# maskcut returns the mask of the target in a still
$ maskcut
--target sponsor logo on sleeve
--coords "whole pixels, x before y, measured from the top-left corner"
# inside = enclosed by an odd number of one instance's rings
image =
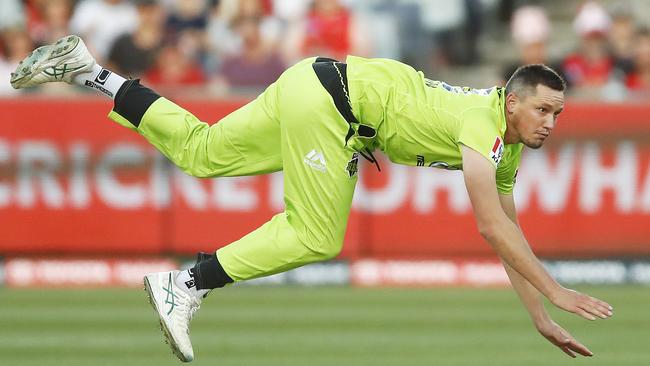
[[[490,152],[490,157],[495,163],[498,166],[503,156],[504,150],[504,146],[503,141],[498,135],[495,140],[492,148]]]

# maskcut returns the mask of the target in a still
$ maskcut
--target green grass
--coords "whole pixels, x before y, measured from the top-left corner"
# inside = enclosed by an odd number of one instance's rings
[[[650,365],[650,289],[646,287],[592,287],[582,289],[591,294],[604,298],[615,306],[615,315],[611,320],[590,322],[552,309],[554,318],[594,351],[594,358],[570,359],[536,333],[511,290],[447,289],[384,289],[235,287],[213,293],[203,306],[192,325],[192,335],[196,358],[195,365],[301,365],[373,365],[545,365]],[[140,365],[179,365],[164,343],[154,314],[141,290],[20,290],[0,289],[0,365]]]

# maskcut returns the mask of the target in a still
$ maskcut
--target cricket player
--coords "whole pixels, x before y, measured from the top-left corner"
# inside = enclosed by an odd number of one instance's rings
[[[108,118],[142,135],[185,173],[198,177],[241,176],[262,174],[284,170],[286,210],[244,237],[212,253],[200,255],[196,265],[189,270],[147,274],[144,279],[145,288],[160,319],[164,334],[179,360],[190,362],[194,356],[189,334],[190,320],[208,291],[225,285],[282,272],[313,262],[331,259],[340,252],[350,211],[360,156],[375,162],[372,151],[379,148],[394,163],[462,170],[479,232],[499,255],[513,285],[539,333],[570,356],[593,354],[550,318],[543,306],[542,295],[559,308],[590,320],[612,317],[612,307],[603,301],[560,286],[548,273],[531,250],[518,224],[512,192],[523,146],[539,149],[551,134],[564,105],[565,81],[545,65],[528,65],[517,70],[504,88],[477,89],[453,87],[443,82],[429,80],[409,66],[393,60],[347,57],[346,63],[324,58],[308,58],[289,68],[256,99],[210,126],[135,80],[128,80],[98,65],[78,36],[71,35],[39,48],[23,60],[11,77],[13,88],[24,88],[47,82],[62,81],[94,89],[115,101]]]

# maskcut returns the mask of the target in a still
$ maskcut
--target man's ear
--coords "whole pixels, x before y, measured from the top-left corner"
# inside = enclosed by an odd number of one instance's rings
[[[516,106],[519,102],[519,98],[518,97],[515,93],[512,92],[508,94],[507,95],[505,100],[506,110],[509,113],[513,113],[514,110]]]

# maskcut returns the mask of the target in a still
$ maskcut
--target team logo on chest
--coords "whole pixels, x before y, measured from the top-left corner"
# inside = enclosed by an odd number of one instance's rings
[[[351,178],[357,175],[358,170],[358,166],[359,154],[360,153],[354,152],[351,158],[346,165],[345,171],[349,174],[347,175]]]
[[[495,140],[492,148],[490,152],[490,157],[495,163],[498,166],[503,156],[504,150],[504,144],[502,139],[498,136],[497,136]]]

